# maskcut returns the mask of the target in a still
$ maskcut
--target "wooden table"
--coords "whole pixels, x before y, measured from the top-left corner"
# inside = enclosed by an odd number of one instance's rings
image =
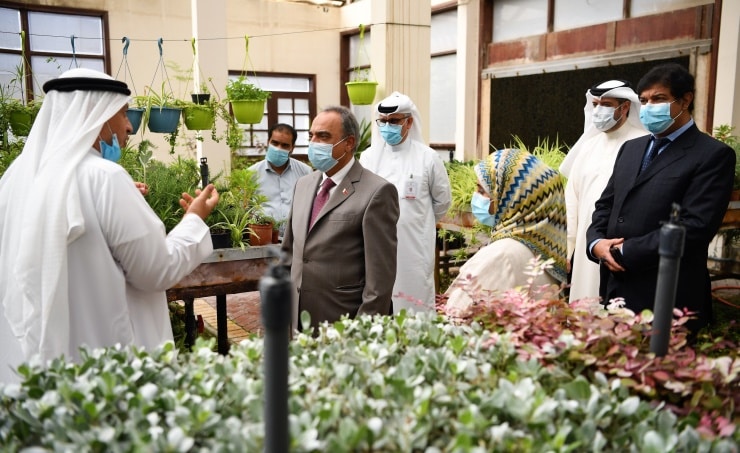
[[[184,300],[185,306],[185,324],[186,334],[185,343],[188,348],[193,345],[195,336],[194,301],[196,297],[216,296],[218,353],[225,354],[229,351],[227,324],[226,295],[258,290],[260,280],[267,270],[270,264],[276,262],[279,255],[279,245],[269,245],[244,248],[217,249],[201,264],[191,273],[166,292],[168,301]]]

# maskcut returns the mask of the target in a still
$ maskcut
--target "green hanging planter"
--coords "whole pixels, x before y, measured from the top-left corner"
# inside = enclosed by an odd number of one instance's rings
[[[378,83],[374,81],[357,81],[353,82],[347,82],[345,83],[350,101],[355,105],[368,105],[372,104],[375,98]]]
[[[15,136],[26,136],[30,133],[31,127],[35,119],[35,115],[27,111],[18,111],[12,112],[9,116],[9,120],[10,126],[12,131]]]
[[[238,123],[247,124],[256,124],[261,122],[264,112],[266,100],[233,100],[230,101],[234,117]]]
[[[193,106],[185,107],[183,110],[183,117],[186,128],[190,130],[210,130],[213,126],[215,119],[214,111],[208,106],[203,106],[195,105]]]

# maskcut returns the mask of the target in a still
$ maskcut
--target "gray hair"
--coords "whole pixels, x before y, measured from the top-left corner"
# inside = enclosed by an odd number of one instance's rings
[[[360,140],[359,123],[351,110],[343,106],[327,106],[321,112],[334,112],[340,115],[342,122],[342,129],[345,137],[350,135],[355,137],[355,144],[353,152],[356,152]]]

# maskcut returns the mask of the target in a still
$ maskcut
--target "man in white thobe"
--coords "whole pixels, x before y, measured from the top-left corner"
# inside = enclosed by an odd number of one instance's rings
[[[378,127],[374,135],[371,147],[360,154],[360,163],[367,168],[395,185],[399,194],[400,216],[397,226],[398,243],[397,254],[397,271],[393,294],[393,310],[395,314],[404,309],[411,311],[433,311],[435,302],[434,263],[437,258],[435,249],[436,237],[436,223],[446,214],[451,202],[449,179],[443,162],[436,152],[424,144],[421,131],[421,119],[417,108],[408,96],[395,92],[375,106],[378,116],[376,122]]]
[[[21,154],[8,169],[0,181],[0,383],[19,380],[13,369],[35,356],[44,361],[61,356],[73,361],[79,359],[79,346],[106,347],[118,344],[153,348],[173,338],[165,291],[187,275],[213,251],[209,230],[203,220],[217,205],[218,195],[211,184],[194,198],[184,193],[180,203],[186,213],[180,223],[167,236],[162,222],[151,209],[127,172],[116,163],[132,129],[126,113],[130,92],[125,84],[97,71],[79,68],[67,72],[43,85],[46,96]]]
[[[567,217],[567,250],[571,272],[570,301],[588,298],[598,298],[600,277],[598,265],[588,260],[586,253],[586,232],[591,222],[594,206],[607,184],[612,172],[617,153],[625,141],[648,134],[639,120],[640,101],[628,82],[621,80],[610,80],[595,85],[586,92],[586,104],[584,108],[585,122],[584,133],[571,149],[560,167],[560,171],[568,178],[565,193]]]

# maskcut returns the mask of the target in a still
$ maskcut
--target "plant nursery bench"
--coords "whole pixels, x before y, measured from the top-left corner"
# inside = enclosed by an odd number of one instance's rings
[[[186,332],[185,343],[186,347],[191,348],[194,342],[196,328],[194,316],[194,298],[216,296],[217,336],[218,352],[222,354],[228,353],[229,346],[228,342],[226,296],[230,294],[234,294],[258,290],[260,280],[267,270],[270,264],[276,261],[279,254],[279,245],[274,245],[248,247],[244,249],[237,248],[223,249],[217,249],[192,272],[166,292],[168,301],[184,300],[185,309],[185,328]]]

